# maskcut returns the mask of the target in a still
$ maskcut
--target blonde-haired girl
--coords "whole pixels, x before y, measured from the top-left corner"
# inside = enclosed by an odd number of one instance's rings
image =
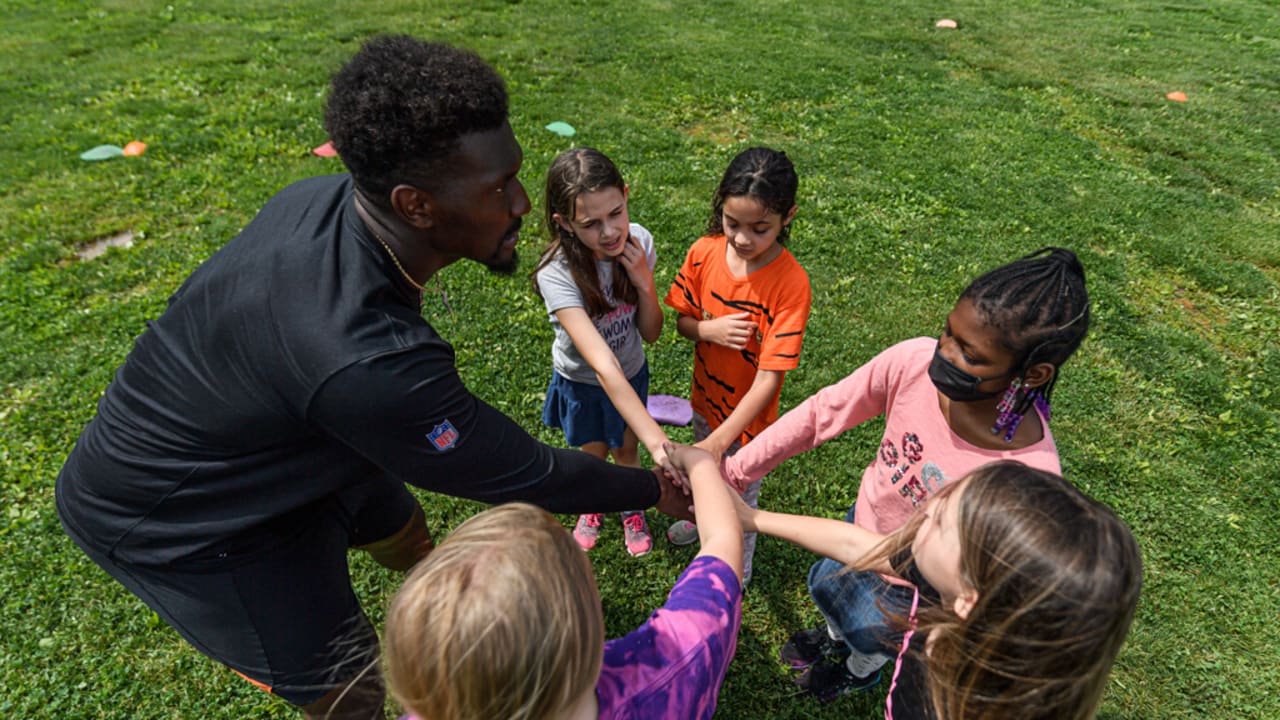
[[[385,644],[387,675],[393,695],[414,717],[448,720],[571,718],[710,718],[714,713],[720,685],[734,653],[741,616],[742,532],[727,488],[712,457],[698,448],[666,446],[670,463],[688,476],[697,512],[701,551],[677,581],[666,602],[640,628],[622,638],[605,643],[602,607],[588,557],[553,516],[529,504],[512,504],[492,508],[464,522],[415,568],[392,602],[387,618]]]

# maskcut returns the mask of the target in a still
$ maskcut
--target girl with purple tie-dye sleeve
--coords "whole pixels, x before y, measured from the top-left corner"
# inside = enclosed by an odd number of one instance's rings
[[[717,461],[703,449],[666,443],[663,448],[671,468],[687,478],[696,510],[701,550],[677,581],[666,602],[638,630],[606,644],[602,608],[590,561],[555,516],[522,502],[491,508],[465,521],[412,571],[388,609],[384,645],[389,688],[411,718],[459,720],[502,718],[509,720],[683,719],[712,718],[726,669],[734,654],[741,615],[743,535],[733,492],[721,477]]]
[[[741,616],[741,585],[733,569],[724,561],[712,556],[698,556],[678,579],[665,605],[654,613],[644,625],[624,637],[606,642],[602,670],[596,687],[600,719],[711,718],[716,707],[719,689],[734,653]]]

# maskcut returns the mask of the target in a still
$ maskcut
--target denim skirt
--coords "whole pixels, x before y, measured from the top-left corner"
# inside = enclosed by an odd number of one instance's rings
[[[546,426],[563,429],[567,444],[572,447],[579,447],[592,442],[605,442],[609,448],[621,448],[627,425],[601,386],[568,380],[554,371],[547,389],[543,412],[543,421]],[[649,371],[646,362],[638,372],[628,380],[643,404],[648,399]]]

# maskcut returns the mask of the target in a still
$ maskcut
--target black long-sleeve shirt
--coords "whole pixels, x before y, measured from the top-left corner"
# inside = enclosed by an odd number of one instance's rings
[[[81,541],[120,561],[151,565],[181,562],[233,538],[243,538],[356,481],[376,477],[491,503],[523,499],[557,512],[602,512],[654,505],[660,492],[654,475],[541,444],[506,417],[471,394],[457,375],[453,350],[420,315],[420,301],[356,214],[350,177],[339,175],[300,181],[280,192],[238,236],[198,268],[173,296],[166,311],[141,336],[99,403],[98,416],[86,427],[58,478],[57,503],[65,524]]]

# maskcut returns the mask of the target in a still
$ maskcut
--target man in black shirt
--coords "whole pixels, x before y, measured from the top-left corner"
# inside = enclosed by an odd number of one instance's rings
[[[508,273],[515,268],[518,231],[531,203],[517,176],[523,155],[508,123],[506,90],[493,69],[471,53],[406,37],[380,37],[370,42],[334,77],[325,117],[326,130],[351,174],[303,180],[279,192],[241,233],[193,273],[139,338],[57,478],[57,506],[65,529],[95,562],[134,592],[194,646],[315,717],[382,717],[383,689],[376,668],[377,638],[351,590],[345,551],[360,547],[389,568],[406,569],[432,549],[421,507],[403,484],[492,503],[521,499],[564,513],[617,511],[656,504],[665,512],[681,513],[685,503],[659,473],[622,467],[537,443],[515,423],[470,394],[457,376],[452,349],[421,316],[422,286],[440,269],[464,257]]]

